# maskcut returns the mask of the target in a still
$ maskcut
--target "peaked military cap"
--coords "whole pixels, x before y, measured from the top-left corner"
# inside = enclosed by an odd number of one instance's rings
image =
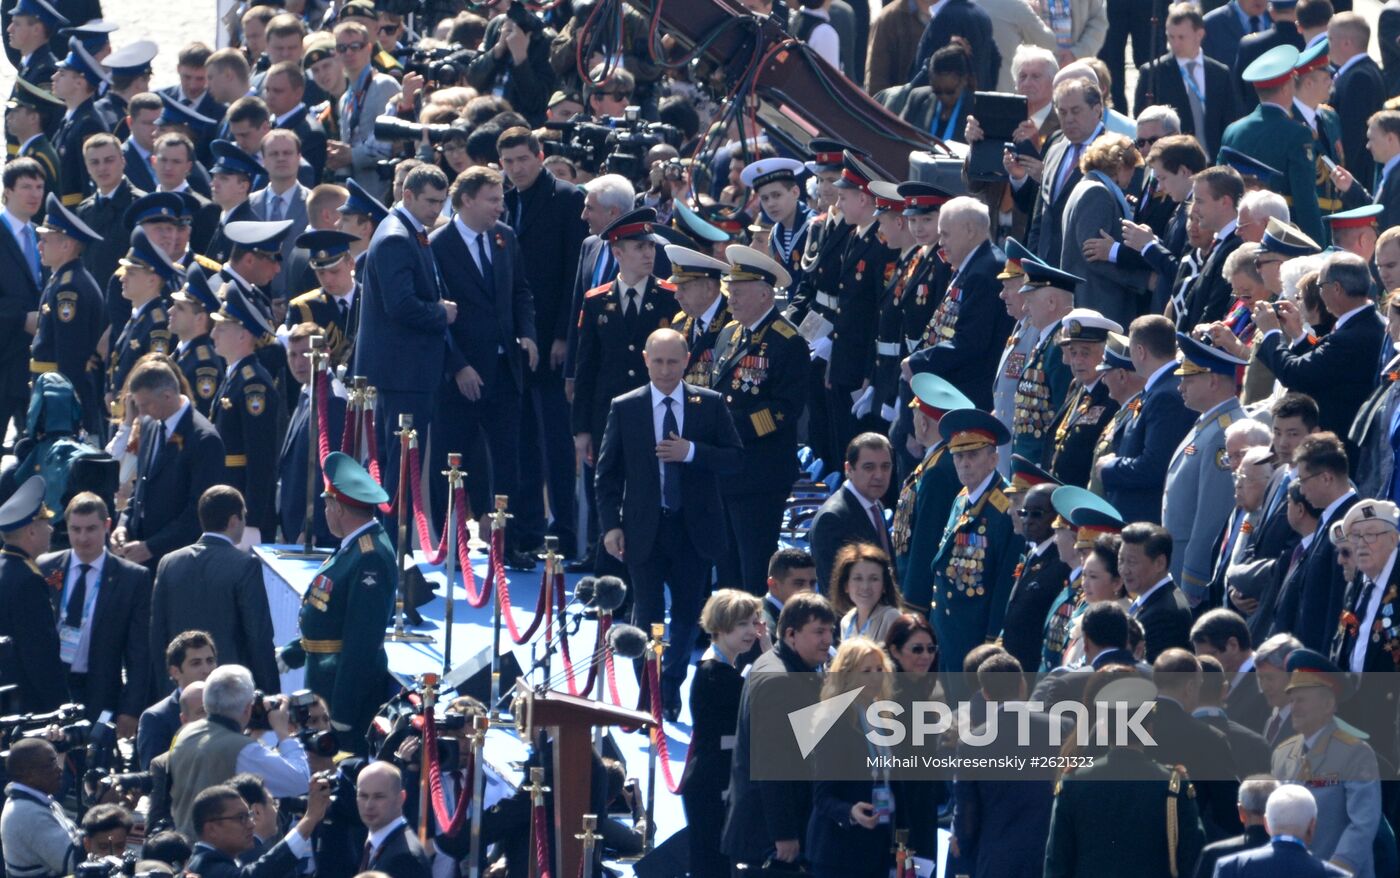
[[[1174,374],[1183,376],[1210,373],[1234,377],[1238,367],[1247,365],[1247,361],[1183,333],[1177,332],[1177,340],[1184,357]]]
[[[832,184],[837,188],[857,190],[870,193],[869,184],[873,181],[880,179],[880,176],[859,154],[848,148],[843,154],[841,177]]]
[[[1241,75],[1245,82],[1253,84],[1256,88],[1267,89],[1275,88],[1287,82],[1293,75],[1300,54],[1298,50],[1290,45],[1281,45],[1269,50],[1257,58],[1246,67]]]
[[[19,0],[9,11],[10,16],[27,16],[40,19],[49,29],[52,33],[71,24],[69,20],[57,11],[55,7],[45,0]]]
[[[1328,67],[1330,63],[1330,45],[1328,37],[1324,34],[1316,43],[1303,49],[1300,53],[1294,67],[1295,74],[1300,76],[1309,72]]]
[[[958,410],[975,408],[974,403],[956,387],[945,379],[931,373],[916,373],[910,383],[914,398],[909,402],[909,407],[918,409],[930,418],[941,419],[949,412]]]
[[[110,34],[117,30],[118,26],[115,22],[111,22],[100,19],[92,19],[82,24],[70,26],[60,29],[59,33],[64,36],[79,39],[89,53],[95,55],[110,44]],[[114,65],[110,63],[111,54],[102,63],[115,73]],[[150,57],[154,57],[155,52],[153,50]]]
[[[1006,444],[1011,441],[1010,432],[1002,422],[989,413],[973,408],[950,411],[940,420],[939,431],[950,452],[957,453]]]
[[[183,200],[178,193],[168,192],[152,192],[137,199],[127,208],[123,218],[126,224],[134,227],[148,221],[159,221],[178,223],[184,207]]]
[[[1006,262],[1002,271],[996,276],[999,281],[1025,276],[1024,266],[1025,260],[1040,262],[1037,257],[1016,239],[1008,236],[1005,241]]]
[[[181,125],[187,127],[198,136],[208,132],[212,132],[218,125],[218,120],[212,119],[197,112],[193,108],[185,106],[162,91],[159,95],[164,105],[161,113],[156,122],[157,126]]]
[[[688,281],[702,279],[720,279],[727,273],[730,267],[729,263],[719,260],[683,246],[668,244],[664,249],[672,267],[670,282],[678,284]]]
[[[1054,288],[1073,293],[1078,285],[1084,283],[1084,279],[1076,275],[1066,272],[1037,259],[1023,260],[1021,267],[1025,274],[1025,282],[1021,290],[1047,288]]]
[[[1020,454],[1013,454],[1011,460],[1011,476],[1010,483],[1004,492],[1010,494],[1027,492],[1032,488],[1042,484],[1051,484],[1059,486],[1062,482]]]
[[[63,205],[55,193],[49,193],[46,197],[44,222],[37,228],[39,233],[57,232],[67,235],[84,244],[96,243],[103,240],[103,236],[95,231],[74,213]]]
[[[361,214],[368,216],[372,224],[376,225],[388,216],[389,210],[385,205],[369,193],[355,180],[349,179],[346,184],[349,196],[346,202],[338,208],[338,212]]]
[[[388,495],[380,485],[376,483],[365,468],[350,456],[338,451],[328,454],[323,465],[325,490],[323,496],[335,499],[347,505],[362,509],[371,509],[379,504],[388,502]]]
[[[242,221],[229,223],[224,226],[224,233],[230,242],[244,249],[251,250],[266,254],[276,253],[280,256],[282,240],[289,232],[293,224],[292,219],[278,221]]]
[[[907,181],[898,185],[897,192],[904,200],[904,214],[908,216],[932,213],[948,202],[953,196],[933,184],[920,181]]]
[[[1107,342],[1110,333],[1122,333],[1123,327],[1116,322],[1106,317],[1096,310],[1084,308],[1076,308],[1067,313],[1061,323],[1058,341],[1062,345],[1077,341],[1094,342]]]
[[[209,144],[214,157],[214,165],[209,169],[212,174],[240,174],[252,180],[265,173],[265,170],[258,160],[246,153],[232,141],[218,139]]]
[[[1322,218],[1334,229],[1356,228],[1368,226],[1378,223],[1378,217],[1384,212],[1384,206],[1380,204],[1368,204],[1356,208],[1327,215]]]
[[[779,263],[766,254],[745,245],[732,245],[725,250],[725,257],[729,264],[726,276],[730,282],[747,281],[763,281],[776,288],[785,288],[791,284],[791,277],[788,271]]]
[[[1282,174],[1279,170],[1255,158],[1227,146],[1220,149],[1219,156],[1221,163],[1233,168],[1244,177],[1252,177],[1256,179],[1262,184],[1266,185]]]
[[[1096,372],[1100,374],[1115,369],[1124,369],[1133,372],[1135,368],[1129,353],[1129,339],[1120,333],[1110,332],[1104,348],[1103,361],[1096,366]]]
[[[804,163],[806,168],[814,173],[822,170],[835,171],[841,171],[843,164],[843,157],[845,152],[854,148],[843,142],[828,138],[813,138],[807,146],[812,153],[812,159]]]
[[[177,281],[182,277],[182,270],[173,263],[165,253],[151,241],[144,228],[138,226],[131,232],[130,247],[126,255],[118,261],[123,267],[143,269],[154,272],[168,282]]]
[[[295,246],[308,250],[310,266],[314,269],[329,268],[337,263],[347,255],[352,244],[360,239],[356,235],[336,230],[309,230],[298,236],[295,241]]]
[[[230,283],[224,285],[222,307],[217,311],[210,313],[213,320],[220,323],[227,322],[237,323],[258,339],[273,335],[273,331],[262,311],[252,305],[237,284]]]
[[[39,475],[32,475],[22,484],[0,508],[0,531],[8,532],[20,529],[37,520],[45,520],[53,518],[53,514],[44,503],[47,488],[44,478]]]
[[[1320,253],[1322,248],[1295,225],[1271,216],[1267,223],[1265,232],[1261,241],[1261,252],[1277,253],[1290,258]]]
[[[69,54],[58,62],[57,66],[62,69],[68,69],[83,75],[94,88],[105,82],[110,81],[103,67],[84,46],[81,40],[73,36],[69,41]]]
[[[66,109],[66,105],[50,92],[35,85],[20,77],[16,77],[16,88],[7,102],[7,106],[11,108],[22,105],[41,111],[58,111]]]
[[[655,232],[655,226],[657,221],[656,212],[653,208],[643,207],[624,214],[603,230],[601,237],[609,244],[624,240],[648,240],[658,243],[666,243]]]
[[[209,284],[207,276],[204,271],[199,265],[195,264],[186,271],[185,286],[171,294],[171,299],[199,306],[211,316],[221,310],[222,303]]]
[[[798,178],[805,170],[804,165],[796,160],[787,158],[767,158],[747,164],[741,173],[741,181],[745,187],[756,190],[764,185],[781,182],[796,184]]]
[[[709,222],[680,200],[676,200],[673,204],[673,215],[672,220],[674,227],[692,242],[699,245],[723,243],[731,239],[729,234]]]

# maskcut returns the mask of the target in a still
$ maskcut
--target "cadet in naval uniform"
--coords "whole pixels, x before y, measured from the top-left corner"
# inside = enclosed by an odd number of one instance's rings
[[[327,525],[341,543],[335,553],[320,567],[303,597],[298,626],[300,636],[278,652],[279,665],[294,668],[306,666],[306,687],[328,699],[332,726],[340,732],[354,732],[345,739],[357,752],[364,753],[364,736],[358,731],[367,728],[375,712],[384,699],[387,664],[383,643],[398,583],[394,549],[383,527],[376,519],[377,505],[388,501],[388,495],[355,460],[340,452],[331,452],[324,462]]]
[[[723,328],[731,322],[727,301],[721,291],[721,280],[730,268],[728,263],[676,244],[669,244],[664,248],[672,269],[668,281],[676,287],[675,298],[684,315],[675,327],[686,339],[690,352],[690,358],[683,381],[693,385],[709,389],[713,372],[716,343]]]
[[[212,314],[215,324],[212,335],[216,351],[228,364],[223,382],[216,395],[212,420],[224,443],[228,483],[243,493],[247,507],[246,522],[270,540],[276,535],[277,515],[275,502],[282,402],[271,377],[259,360],[256,349],[264,343],[274,343],[272,329],[263,314],[254,307],[239,288],[232,284],[225,284],[223,309]]]
[[[1089,481],[1094,451],[1104,427],[1117,413],[1119,406],[1109,395],[1109,388],[1096,368],[1103,362],[1105,345],[1110,333],[1122,333],[1122,327],[1096,311],[1076,308],[1067,314],[1062,322],[1058,343],[1074,381],[1071,392],[1062,405],[1051,428],[1052,441],[1043,462],[1061,483],[1085,487]]]
[[[791,285],[801,282],[802,258],[815,213],[803,200],[799,177],[805,173],[803,164],[793,159],[781,158],[766,158],[747,164],[741,174],[741,184],[756,195],[764,217],[769,224],[767,245],[755,248],[768,254],[788,271]]]
[[[129,96],[148,91],[150,79],[153,75],[151,62],[159,51],[158,44],[149,40],[138,40],[108,54],[101,61],[112,77],[114,85],[119,80],[128,84],[125,90]],[[130,136],[128,98],[118,93],[115,87],[110,87],[95,103],[95,107],[110,132],[121,141]],[[115,24],[98,21],[89,23],[103,26],[115,30]],[[85,41],[91,53],[96,41],[95,37]],[[99,34],[105,43],[108,32]],[[145,79],[146,86],[141,88],[140,79]]]
[[[1142,878],[1176,878],[1190,873],[1206,841],[1194,789],[1183,767],[1168,767],[1155,761],[1130,732],[1126,746],[1117,742],[1085,768],[1066,769],[1056,788],[1044,865],[1044,878],[1093,878],[1123,874],[1125,860],[1132,860],[1131,873]],[[1132,673],[1126,673],[1101,688],[1096,698],[1130,714],[1157,698],[1156,685]],[[1150,711],[1142,724],[1150,734],[1152,723]]]
[[[107,371],[107,400],[113,417],[121,417],[120,398],[128,375],[138,359],[147,353],[171,353],[172,345],[163,296],[168,285],[180,283],[181,271],[151,239],[144,228],[138,227],[131,233],[131,247],[120,261],[118,275],[123,297],[132,305],[133,312],[111,346]]]
[[[101,84],[109,81],[103,69],[76,37],[69,40],[69,53],[58,65],[54,78],[54,94],[66,104],[68,111],[53,133],[53,141],[59,157],[60,199],[65,206],[77,206],[85,195],[90,181],[82,153],[82,145],[89,136],[108,131],[93,104]]]
[[[10,61],[16,66],[19,77],[42,88],[48,88],[56,68],[56,59],[51,44],[61,29],[68,27],[72,23],[48,0],[19,0],[14,7],[6,10],[8,21],[19,15],[33,19],[44,26],[44,41],[25,56],[6,39],[6,51]]]
[[[192,391],[191,401],[200,414],[212,420],[215,396],[224,378],[226,363],[216,352],[210,334],[213,315],[222,308],[222,304],[209,284],[208,278],[201,267],[195,266],[187,270],[185,287],[173,293],[169,317],[171,330],[179,337],[175,358]]]
[[[38,161],[44,171],[46,194],[60,191],[58,154],[45,131],[51,127],[50,120],[58,118],[64,109],[64,104],[48,92],[19,77],[13,93],[7,103],[7,132],[19,136],[18,157],[27,157]]]
[[[873,181],[869,189],[875,197],[877,225],[881,241],[897,253],[895,260],[887,266],[884,286],[879,299],[875,357],[868,377],[874,390],[872,410],[888,423],[896,420],[896,406],[901,376],[899,366],[904,354],[902,335],[903,325],[903,293],[910,280],[918,273],[923,260],[922,250],[914,240],[906,218],[903,214],[904,202],[896,184],[884,181]],[[895,448],[897,456],[908,456],[901,441]],[[899,467],[901,472],[907,472],[912,465]]]
[[[350,247],[357,239],[353,234],[335,230],[315,230],[305,232],[296,239],[296,246],[308,250],[309,264],[316,274],[320,286],[293,299],[288,306],[287,323],[288,328],[304,322],[313,322],[322,328],[333,366],[350,363],[359,319],[359,285],[356,281]]]
[[[1004,268],[996,277],[1002,284],[1001,298],[1009,315],[1015,322],[1004,344],[994,379],[992,413],[1010,430],[1013,425],[1016,392],[1027,359],[1039,336],[1027,320],[1025,297],[1021,291],[1024,284],[1025,273],[1022,267],[1024,260],[1038,261],[1016,238],[1008,237],[1006,241],[1006,258]],[[999,449],[999,469],[1005,476],[1010,474],[1011,448],[1009,444]]]
[[[810,362],[807,344],[774,304],[776,288],[790,286],[791,277],[779,262],[753,248],[732,244],[725,253],[728,266],[723,282],[732,318],[716,340],[711,388],[723,395],[744,448],[741,473],[720,483],[729,538],[726,556],[719,564],[719,584],[740,588],[755,594],[765,594],[768,563],[777,542],[788,495],[797,474],[797,426],[804,410]]]
[[[1225,430],[1232,422],[1247,417],[1235,393],[1235,371],[1247,362],[1181,332],[1176,338],[1184,357],[1175,374],[1181,376],[1180,391],[1187,408],[1199,415],[1194,425],[1177,446],[1169,462],[1163,494],[1162,521],[1173,537],[1170,572],[1193,607],[1207,596],[1218,553],[1220,536],[1232,510],[1234,494],[1233,475],[1225,447]]]
[[[1062,319],[1072,308],[1076,284],[1082,283],[1082,279],[1036,260],[1028,260],[1021,264],[1026,276],[1021,292],[1025,299],[1028,319],[1038,328],[1038,337],[1028,357],[1013,399],[1012,450],[1032,461],[1041,461],[1053,442],[1052,424],[1068,393],[1072,377],[1057,339]]]
[[[211,145],[214,162],[210,169],[211,179],[211,195],[215,195],[221,209],[218,225],[203,250],[203,254],[221,265],[229,260],[233,244],[224,233],[224,227],[231,223],[257,221],[259,217],[248,198],[255,181],[265,176],[266,171],[256,159],[243,152],[236,144],[225,140],[215,140]],[[234,204],[230,203],[241,193],[241,200]]]
[[[141,194],[133,188],[128,195],[136,196],[121,215],[121,225],[113,227],[131,229],[144,228],[147,236],[174,264],[175,258],[173,246],[177,238],[183,204],[177,193],[159,192]],[[132,315],[132,303],[124,296],[121,275],[114,272],[105,283],[105,300],[108,321],[114,334],[126,325]],[[162,298],[181,284],[173,279],[161,293]],[[103,284],[100,274],[93,274]],[[80,214],[87,213],[80,205]],[[127,232],[128,241],[131,233]]]
[[[83,248],[103,239],[50,193],[48,197],[45,222],[37,228],[41,239],[40,250],[44,265],[51,270],[49,281],[41,296],[37,329],[31,348],[30,372],[35,375],[51,371],[59,371],[72,383],[82,404],[84,425],[91,433],[100,429],[103,417],[101,363],[96,345],[106,329],[102,292],[81,261]]]
[[[934,574],[932,559],[938,551],[953,503],[962,489],[952,457],[939,431],[940,420],[950,411],[975,408],[970,400],[946,380],[930,373],[914,375],[911,387],[913,398],[908,406],[913,412],[913,436],[925,450],[923,457],[903,482],[896,505],[891,534],[897,577],[905,604],[927,615],[932,602]]]
[[[991,414],[975,409],[963,409],[947,413],[939,422],[939,432],[946,444],[963,487],[954,501],[933,564],[933,600],[928,616],[938,638],[940,670],[960,683],[963,658],[974,647],[994,640],[1000,634],[1005,609],[1014,581],[1020,550],[1009,513],[1011,502],[1004,492],[1007,483],[996,470],[997,446],[1010,441],[1009,432]]]
[[[1269,186],[1289,201],[1291,219],[1304,233],[1319,241],[1323,232],[1317,198],[1316,171],[1313,137],[1307,128],[1297,123],[1292,116],[1295,92],[1294,71],[1300,53],[1291,46],[1280,46],[1266,52],[1247,67],[1243,74],[1244,81],[1253,84],[1261,102],[1249,115],[1230,124],[1222,135],[1221,148],[1230,147],[1281,172]]]
[[[1291,717],[1296,734],[1280,743],[1272,755],[1272,774],[1279,782],[1306,785],[1317,803],[1317,816],[1311,847],[1313,853],[1360,878],[1373,877],[1373,849],[1381,813],[1381,795],[1377,757],[1362,733],[1336,719],[1337,707],[1349,694],[1349,681],[1339,668],[1320,653],[1301,647],[1290,653],[1285,666],[1290,675],[1286,690],[1295,704]]]

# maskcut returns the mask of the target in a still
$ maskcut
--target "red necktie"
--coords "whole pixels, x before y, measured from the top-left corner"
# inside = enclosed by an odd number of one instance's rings
[[[868,508],[869,514],[876,531],[879,537],[880,544],[884,551],[889,555],[890,549],[889,538],[882,515],[879,510],[878,504],[871,504]]]

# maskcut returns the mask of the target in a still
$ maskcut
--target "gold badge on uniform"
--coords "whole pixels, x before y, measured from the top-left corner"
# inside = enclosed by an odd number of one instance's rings
[[[69,322],[75,317],[75,305],[71,302],[60,302],[57,311],[58,319],[63,322]]]
[[[248,413],[254,417],[259,416],[265,411],[265,398],[263,393],[248,393],[245,397],[245,405]]]
[[[208,399],[212,397],[217,388],[213,379],[209,377],[199,377],[196,381],[195,390],[202,399]]]

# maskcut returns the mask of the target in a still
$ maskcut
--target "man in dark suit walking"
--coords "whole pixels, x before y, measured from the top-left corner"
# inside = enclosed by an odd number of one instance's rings
[[[82,492],[70,499],[64,514],[71,549],[40,556],[37,563],[46,577],[61,578],[61,587],[51,590],[59,622],[60,660],[64,663],[71,697],[86,706],[88,719],[96,721],[103,712],[113,716],[119,737],[126,738],[136,734],[138,717],[149,701],[151,690],[149,643],[151,583],[148,569],[108,553],[106,542],[111,523],[106,503],[94,493]]]
[[[518,496],[511,502],[516,519],[512,528],[522,546],[540,546],[546,531],[558,537],[560,545],[571,551],[575,545],[574,457],[567,399],[564,390],[564,367],[570,330],[573,284],[577,274],[581,245],[589,230],[582,217],[585,196],[581,189],[552,175],[543,165],[543,152],[538,138],[526,128],[516,127],[505,130],[497,140],[497,151],[503,172],[513,186],[505,195],[505,221],[514,231],[517,239],[529,240],[531,257],[522,266],[534,304],[534,320],[540,361],[538,367],[524,374],[526,391],[519,433],[520,466]],[[547,490],[551,522],[546,523],[544,499]]]
[[[670,646],[664,657],[661,685],[665,710],[672,719],[680,713],[680,692],[696,641],[696,625],[710,566],[723,556],[726,544],[725,531],[714,524],[723,520],[720,481],[740,471],[742,446],[728,410],[720,394],[682,382],[690,356],[683,335],[665,327],[650,334],[643,351],[650,382],[612,400],[597,461],[596,492],[605,550],[628,566],[633,588],[633,623],[644,628],[663,619],[666,603],[663,587],[669,587],[671,596]]]
[[[1271,49],[1284,45],[1291,46],[1301,52],[1305,47],[1305,40],[1298,27],[1297,20],[1297,0],[1270,0],[1269,11],[1273,26],[1267,30],[1247,35],[1240,41],[1232,70],[1233,82],[1239,90],[1243,113],[1252,110],[1258,102],[1257,94],[1243,79],[1243,71],[1255,60]]]
[[[426,164],[410,171],[404,181],[402,206],[394,209],[375,231],[367,255],[365,276],[362,287],[361,320],[357,332],[354,373],[364,375],[377,390],[375,417],[383,486],[392,498],[396,493],[399,476],[399,415],[409,413],[420,436],[427,435],[435,408],[436,393],[446,360],[448,328],[457,318],[457,303],[443,298],[441,277],[428,242],[426,224],[436,221],[447,199],[448,180],[442,170]]]
[[[515,497],[520,468],[519,433],[525,371],[538,368],[534,305],[514,229],[499,220],[504,204],[503,179],[498,171],[480,166],[465,170],[449,188],[455,218],[430,235],[432,253],[442,273],[445,298],[473,319],[454,322],[449,328],[450,339],[440,393],[441,402],[433,427],[435,449],[471,453],[477,434],[483,434],[489,454],[489,479],[469,475],[488,472],[486,466],[468,466],[467,486],[473,509],[486,513],[491,495]],[[531,570],[535,564],[513,528],[507,532],[507,564]],[[433,478],[435,519],[443,517],[446,507],[446,484]]]
[[[1240,115],[1239,91],[1228,67],[1204,54],[1201,45],[1206,35],[1204,19],[1198,8],[1190,3],[1177,3],[1167,12],[1166,31],[1169,52],[1140,68],[1134,102],[1135,111],[1139,114],[1150,104],[1168,104],[1176,110],[1181,122],[1181,133],[1195,135],[1208,155],[1214,155],[1225,127]]]
[[[1238,814],[1243,826],[1243,834],[1214,842],[1205,846],[1197,862],[1195,873],[1196,878],[1214,878],[1217,863],[1238,853],[1268,844],[1269,832],[1265,825],[1265,804],[1270,796],[1279,786],[1278,782],[1267,775],[1248,777],[1241,783],[1237,795]]]
[[[828,590],[834,557],[842,547],[851,542],[868,542],[889,553],[891,544],[881,501],[888,489],[893,471],[892,448],[887,438],[881,434],[866,432],[852,439],[845,449],[844,482],[821,506],[811,522],[809,540],[817,574],[817,590],[824,592]]]
[[[1368,52],[1371,33],[1370,24],[1359,13],[1341,12],[1332,17],[1327,28],[1329,58],[1336,71],[1328,103],[1338,114],[1341,124],[1342,147],[1347,169],[1358,179],[1368,184],[1374,179],[1376,166],[1366,147],[1367,123],[1373,113],[1381,109],[1388,95],[1382,70]]]
[[[190,400],[181,395],[178,374],[161,360],[143,361],[133,370],[127,386],[141,413],[136,482],[131,502],[124,511],[112,539],[113,552],[155,571],[161,557],[196,540],[200,532],[196,506],[206,489],[225,480],[224,445],[211,423],[195,410]]]
[[[1204,54],[1229,68],[1234,67],[1241,39],[1249,35],[1266,31],[1270,26],[1270,19],[1267,13],[1268,0],[1231,0],[1224,5],[1211,10],[1203,19],[1207,33],[1203,44]]]
[[[369,832],[359,863],[360,872],[372,870],[386,874],[393,878],[430,878],[429,862],[413,828],[408,825],[403,815],[405,795],[400,771],[389,762],[375,761],[366,766],[358,776],[356,803],[361,821]]]
[[[166,556],[158,566],[151,603],[150,654],[164,656],[165,648],[181,631],[198,630],[208,632],[213,639],[221,663],[248,666],[258,687],[266,693],[279,691],[272,623],[259,561],[237,547],[245,527],[245,504],[237,489],[218,484],[203,493],[199,500],[199,519],[203,532],[196,541]]]
[[[236,859],[255,845],[254,824],[247,803],[233,786],[221,784],[206,788],[195,797],[192,810],[192,819],[198,838],[186,868],[197,869],[201,878],[275,878],[298,873],[300,861],[312,855],[312,835],[325,815],[330,803],[330,782],[319,778],[311,782],[305,813],[286,836],[255,861],[241,868]]]
[[[1309,851],[1317,824],[1318,807],[1314,796],[1306,784],[1282,784],[1269,795],[1265,807],[1264,820],[1268,841],[1221,859],[1215,864],[1215,878],[1271,878],[1276,875],[1291,878],[1342,878],[1353,873],[1320,859]]]

